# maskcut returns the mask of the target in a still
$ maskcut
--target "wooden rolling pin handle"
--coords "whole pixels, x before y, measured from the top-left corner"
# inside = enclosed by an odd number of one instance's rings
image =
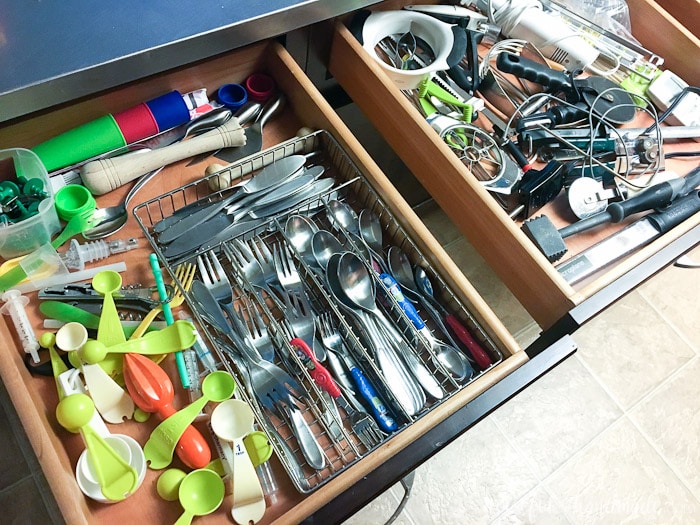
[[[243,146],[246,141],[245,133],[237,118],[233,117],[225,124],[201,135],[172,145],[150,151],[94,161],[85,164],[81,169],[81,177],[84,185],[95,195],[101,195],[113,190],[157,168],[197,155],[222,148]]]

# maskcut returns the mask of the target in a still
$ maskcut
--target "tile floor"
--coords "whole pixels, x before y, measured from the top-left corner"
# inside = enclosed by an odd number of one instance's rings
[[[700,305],[696,295],[700,287],[700,270],[669,267],[581,328],[574,336],[579,352],[497,410],[416,471],[410,498],[395,524],[473,524],[687,524],[700,523],[700,331]],[[449,223],[432,204],[417,208],[455,260],[471,275],[480,277],[471,281],[522,344],[530,342],[537,332],[527,314],[483,264],[468,243],[445,228]],[[382,524],[390,517],[405,491],[398,484],[347,521],[346,525]],[[700,259],[700,248],[692,256]]]
[[[395,523],[415,525],[509,524],[700,524],[700,335],[699,270],[669,267],[573,334],[579,348],[576,354],[492,414],[416,471],[411,495]],[[352,129],[397,185],[506,326],[524,347],[537,337],[538,329],[530,317],[439,209],[396,158],[386,154],[388,148],[365,129]],[[64,523],[4,388],[0,382],[0,441],[4,446],[0,458],[0,505],[3,524],[40,525]],[[346,525],[371,525],[384,523],[394,511],[404,492],[398,484],[347,521]],[[352,126],[353,111],[339,112]],[[700,248],[693,255],[700,261]]]

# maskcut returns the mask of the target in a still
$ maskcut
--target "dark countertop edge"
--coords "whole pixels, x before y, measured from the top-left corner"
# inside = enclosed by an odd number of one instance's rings
[[[351,1],[333,0],[318,0],[302,3],[294,8],[236,22],[160,46],[123,56],[79,70],[68,72],[61,76],[50,78],[0,94],[0,124],[77,99],[155,74],[192,63],[218,54],[264,40],[374,4],[379,1],[355,0]]]

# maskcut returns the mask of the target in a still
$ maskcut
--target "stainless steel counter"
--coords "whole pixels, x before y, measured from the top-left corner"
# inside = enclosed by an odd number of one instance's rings
[[[269,38],[376,3],[368,0],[201,0],[197,2],[186,2],[182,0],[124,0],[116,4],[90,0],[77,0],[70,2],[0,0],[0,123],[71,100],[258,41]]]

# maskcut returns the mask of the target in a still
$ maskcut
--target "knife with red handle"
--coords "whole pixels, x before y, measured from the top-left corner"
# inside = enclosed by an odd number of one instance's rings
[[[478,342],[461,323],[458,318],[451,314],[445,315],[445,320],[449,326],[454,332],[456,336],[466,347],[478,365],[482,370],[488,368],[493,363],[490,357]]]

